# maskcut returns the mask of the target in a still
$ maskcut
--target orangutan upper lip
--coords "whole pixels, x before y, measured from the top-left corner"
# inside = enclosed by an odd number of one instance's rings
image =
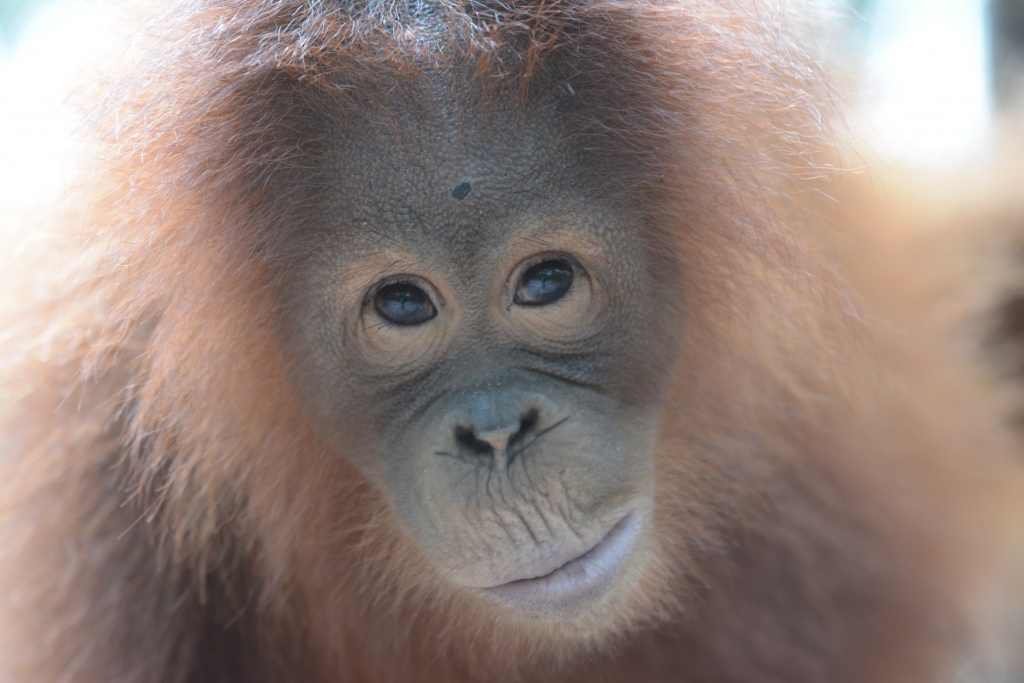
[[[487,588],[490,593],[510,601],[541,606],[560,606],[572,603],[598,593],[612,582],[630,551],[640,528],[640,515],[632,511],[614,525],[600,541],[587,551],[541,576],[522,578]]]

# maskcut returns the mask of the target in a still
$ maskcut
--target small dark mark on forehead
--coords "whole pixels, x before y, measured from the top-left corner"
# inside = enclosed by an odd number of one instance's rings
[[[471,182],[463,182],[454,188],[451,192],[451,196],[457,200],[461,201],[467,197],[471,190]]]

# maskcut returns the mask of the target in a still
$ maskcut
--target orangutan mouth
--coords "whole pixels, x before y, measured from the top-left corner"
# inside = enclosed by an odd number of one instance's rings
[[[513,580],[485,589],[488,593],[505,601],[524,606],[551,608],[565,608],[575,606],[598,597],[611,585],[628,557],[641,528],[641,516],[635,512],[630,512],[612,527],[606,535],[586,552],[567,561],[557,560],[555,566],[544,573]]]

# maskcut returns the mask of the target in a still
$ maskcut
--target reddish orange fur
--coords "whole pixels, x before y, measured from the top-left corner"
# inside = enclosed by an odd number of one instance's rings
[[[819,158],[829,98],[812,63],[765,14],[752,16],[729,4],[552,0],[462,25],[464,56],[473,60],[482,93],[512,82],[525,103],[539,86],[543,63],[569,55],[606,75],[575,85],[590,106],[590,122],[629,159],[628,168],[609,168],[609,185],[635,176],[636,189],[672,225],[684,281],[686,323],[658,454],[657,527],[665,545],[636,613],[621,614],[618,642],[599,642],[586,649],[536,633],[494,634],[500,616],[455,594],[419,567],[418,551],[397,533],[383,498],[349,466],[325,455],[286,379],[274,327],[274,292],[287,281],[281,264],[309,245],[293,244],[317,151],[309,122],[319,117],[340,128],[361,103],[345,83],[371,91],[388,79],[415,78],[424,46],[395,39],[368,13],[352,24],[324,3],[221,1],[185,3],[152,24],[161,35],[145,72],[117,83],[103,103],[108,167],[86,179],[89,211],[81,235],[55,236],[46,290],[17,328],[4,391],[14,394],[4,428],[2,584],[7,590],[0,651],[14,680],[150,681],[235,680],[616,680],[934,682],[955,663],[964,637],[965,557],[986,545],[965,507],[982,465],[959,458],[979,447],[983,412],[939,348],[900,349],[872,309],[809,242],[787,211],[795,189],[830,171]]]

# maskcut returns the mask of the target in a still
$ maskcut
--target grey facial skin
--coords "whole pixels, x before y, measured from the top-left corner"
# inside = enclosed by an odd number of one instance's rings
[[[630,562],[651,525],[653,454],[664,362],[672,351],[658,331],[672,316],[638,225],[649,220],[638,207],[587,181],[585,149],[566,132],[559,103],[553,97],[524,112],[513,107],[471,111],[446,95],[431,92],[412,99],[402,125],[380,126],[369,120],[340,140],[332,157],[336,191],[326,200],[316,227],[325,244],[303,264],[293,324],[302,343],[294,365],[323,433],[367,476],[385,489],[401,525],[444,578],[499,604],[512,604],[540,614],[563,616],[606,598],[622,572],[641,571]],[[566,291],[540,304],[522,299],[527,286],[541,291],[552,271],[569,281]],[[396,296],[411,297],[424,318],[411,325],[387,319],[387,306],[403,311]],[[653,320],[639,311],[665,311],[665,320]]]

